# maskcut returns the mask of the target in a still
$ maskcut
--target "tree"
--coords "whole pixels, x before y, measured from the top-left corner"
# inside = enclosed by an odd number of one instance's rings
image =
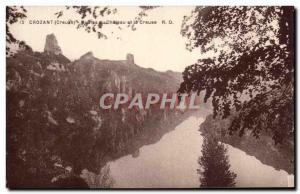
[[[288,138],[292,138],[294,134],[294,54],[293,46],[294,42],[294,7],[236,7],[216,6],[214,7],[196,7],[190,17],[184,17],[181,34],[188,38],[187,49],[199,49],[202,54],[206,54],[211,57],[202,58],[196,63],[187,67],[183,73],[183,81],[178,91],[180,93],[205,92],[205,102],[211,97],[214,111],[214,117],[218,116],[226,119],[233,112],[237,112],[229,129],[230,133],[238,132],[241,137],[246,130],[251,130],[251,134],[258,138],[262,130],[271,131],[275,143],[281,143]]]
[[[205,137],[203,142],[202,149],[202,155],[199,159],[198,162],[201,168],[197,170],[200,175],[200,179],[201,187],[235,187],[235,182],[236,174],[230,171],[230,166],[227,153],[227,150],[223,144],[218,142],[215,138],[209,137]]]
[[[19,6],[7,6],[6,9],[6,44],[7,42],[6,50],[6,54],[7,56],[12,54],[13,52],[13,51],[10,46],[10,45],[14,44],[18,47],[24,50],[27,49],[32,49],[23,41],[17,40],[10,31],[10,25],[11,25],[18,22],[21,19],[23,19],[27,17],[26,15],[27,11],[23,6],[17,7]]]

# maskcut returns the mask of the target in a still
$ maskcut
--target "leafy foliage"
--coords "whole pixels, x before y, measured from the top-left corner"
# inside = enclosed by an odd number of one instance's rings
[[[235,187],[235,182],[236,174],[230,171],[230,166],[229,162],[228,155],[226,155],[227,150],[223,144],[218,142],[217,140],[212,137],[205,137],[203,142],[202,149],[202,156],[199,158],[198,162],[201,168],[197,170],[200,175],[200,179],[201,187]]]
[[[7,6],[6,9],[6,44],[7,42],[6,51],[6,55],[10,55],[14,52],[13,51],[9,46],[9,45],[16,44],[17,46],[18,47],[24,50],[27,49],[32,49],[23,41],[17,40],[10,31],[10,25],[16,23],[22,19],[26,18],[27,17],[26,15],[27,11],[23,6],[17,7],[19,6]]]
[[[180,93],[188,93],[205,91],[205,101],[211,97],[214,110],[214,117],[219,116],[223,118],[227,118],[232,110],[240,113],[233,122],[229,129],[231,133],[237,131],[242,136],[245,130],[251,129],[254,136],[259,138],[259,131],[264,130],[272,130],[275,143],[282,143],[285,137],[293,135],[294,112],[293,108],[294,102],[294,62],[293,43],[294,39],[293,35],[294,31],[293,23],[294,9],[290,7],[217,7],[196,7],[191,16],[184,18],[182,29],[182,35],[188,38],[187,48],[191,50],[195,49],[199,49],[201,53],[209,57],[199,59],[197,63],[187,67],[183,73],[183,81],[178,91]],[[288,125],[275,125],[275,123],[280,123],[284,120]]]
[[[106,16],[117,14],[118,10],[119,9],[111,7],[105,6],[67,6],[66,5],[65,10],[60,10],[59,12],[55,13],[56,17],[59,18],[63,16],[65,11],[70,10],[71,10],[79,16],[82,20],[83,21],[78,21],[76,27],[78,29],[82,28],[83,29],[88,33],[95,33],[99,39],[102,38],[107,39],[108,35],[103,31],[104,23],[100,20],[102,19],[104,20]],[[140,6],[140,10],[137,15],[134,19],[136,21],[140,21],[143,17],[147,16],[146,12],[153,9],[157,7],[158,6]],[[126,26],[131,28],[133,31],[136,30],[134,23],[131,24]],[[117,29],[121,30],[123,28],[117,23],[116,22]],[[83,20],[85,19],[86,21]],[[115,32],[110,32],[113,33]]]
[[[92,32],[97,34],[98,38],[103,38],[107,39],[107,35],[102,32],[103,23],[100,21],[101,22],[96,22],[88,21],[89,20],[94,19],[94,20],[102,18],[108,15],[114,14],[118,12],[116,8],[112,9],[106,6],[101,7],[99,6],[93,6],[95,7],[89,6],[66,6],[65,9],[54,14],[59,18],[63,16],[65,11],[67,10],[71,10],[79,15],[81,19],[87,19],[87,20],[86,22],[82,21],[83,22],[78,21],[76,27],[77,29],[82,28],[88,33]]]
[[[77,29],[84,29],[88,33],[95,33],[99,39],[102,38],[107,39],[108,35],[103,31],[103,22],[100,20],[107,16],[115,14],[118,12],[117,8],[113,8],[106,6],[65,6],[65,9],[54,13],[57,19],[63,17],[66,11],[70,11],[77,14],[83,21],[77,21],[76,26]],[[14,54],[16,49],[11,45],[15,45],[22,50],[31,50],[31,47],[27,45],[24,41],[18,40],[14,37],[10,30],[10,26],[18,22],[27,17],[27,10],[22,6],[6,6],[6,40],[7,44],[6,49],[6,55],[10,56]],[[143,17],[147,16],[146,12],[150,10],[154,9],[158,6],[140,6],[141,11],[137,15],[134,20],[140,21]],[[135,24],[130,24],[132,25],[128,25],[132,30],[136,30]],[[119,25],[117,25],[119,30],[123,28]]]

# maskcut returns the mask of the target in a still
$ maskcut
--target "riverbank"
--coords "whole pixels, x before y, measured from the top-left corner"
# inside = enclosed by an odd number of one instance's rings
[[[223,119],[213,119],[213,115],[209,115],[201,125],[200,130],[204,136],[211,135],[217,138],[222,142],[245,151],[249,155],[254,156],[264,164],[272,166],[279,171],[280,169],[284,170],[290,174],[294,174],[294,143],[291,141],[287,141],[281,145],[275,145],[275,144],[271,136],[266,133],[261,133],[260,138],[258,139],[254,138],[251,134],[246,132],[243,137],[239,137],[238,134],[229,135],[227,129],[231,123],[230,118],[222,120]]]
[[[114,188],[199,188],[200,184],[199,179],[199,175],[196,170],[200,168],[198,163],[198,159],[201,155],[201,151],[203,139],[202,135],[199,131],[199,125],[204,122],[205,115],[199,117],[191,115],[161,137],[159,141],[153,144],[141,146],[137,154],[134,155],[130,154],[108,163],[110,167],[110,175],[115,181]],[[276,170],[272,167],[264,164],[255,157],[248,155],[243,151],[237,148],[228,145],[228,152],[231,168],[237,174],[236,183],[236,187],[286,187],[290,185],[289,178],[294,178],[288,176],[287,172],[280,170]]]

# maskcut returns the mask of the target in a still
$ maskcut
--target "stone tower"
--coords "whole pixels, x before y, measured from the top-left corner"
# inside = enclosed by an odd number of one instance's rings
[[[56,38],[54,34],[52,33],[53,34],[48,34],[46,37],[46,41],[44,49],[44,52],[51,53],[55,54],[56,55],[62,54],[61,48],[59,46]]]
[[[128,53],[126,57],[126,60],[128,64],[134,64],[134,56],[135,55]]]

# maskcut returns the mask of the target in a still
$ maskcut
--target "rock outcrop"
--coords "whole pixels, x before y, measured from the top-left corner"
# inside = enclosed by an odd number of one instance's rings
[[[246,131],[244,135],[241,137],[236,133],[229,135],[228,128],[232,121],[232,116],[228,117],[227,119],[213,118],[213,115],[208,115],[205,121],[200,125],[200,130],[204,136],[212,136],[218,139],[220,142],[228,144],[240,149],[250,155],[255,157],[263,163],[274,167],[275,169],[280,170],[280,169],[284,170],[290,174],[294,174],[294,146],[293,139],[287,140],[284,144],[280,145],[275,145],[274,141],[271,134],[267,132],[261,131],[260,137],[258,139],[253,136],[250,131]]]
[[[85,54],[81,56],[79,60],[87,60],[95,58],[94,57],[93,53],[91,51],[89,52],[88,52]]]

